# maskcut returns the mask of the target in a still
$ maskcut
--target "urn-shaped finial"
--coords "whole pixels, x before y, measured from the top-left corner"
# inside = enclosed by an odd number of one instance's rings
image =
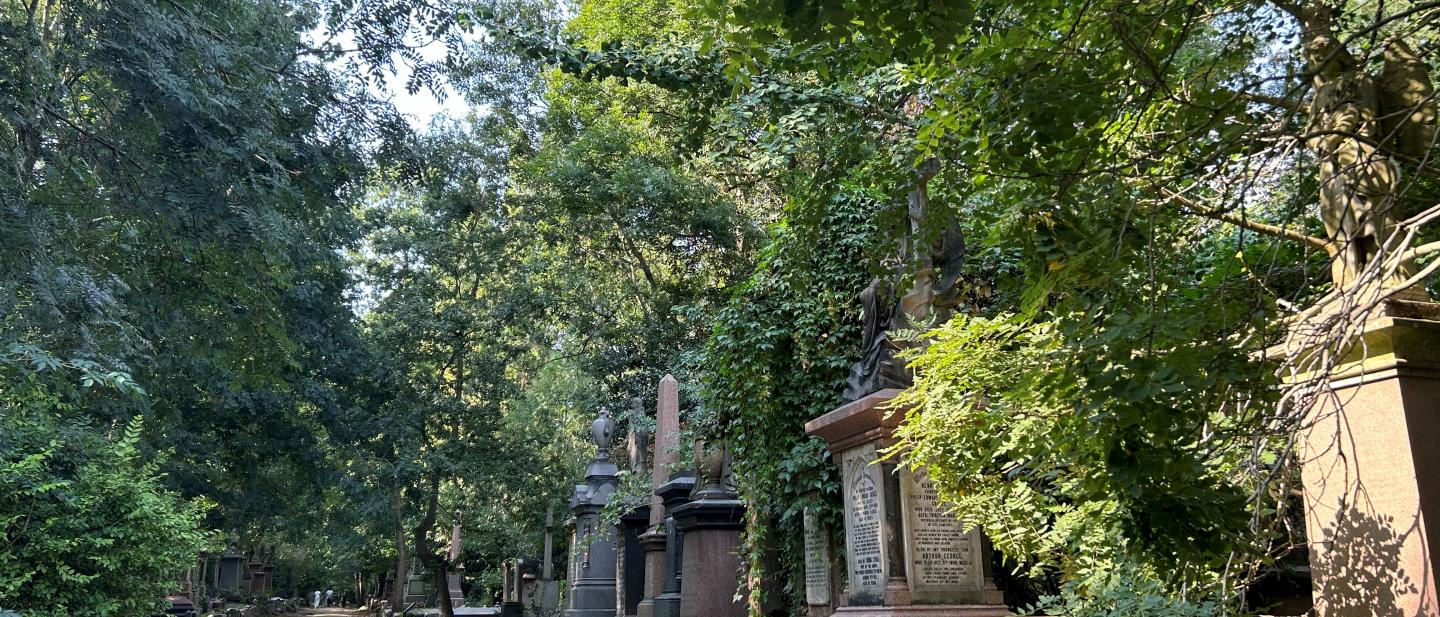
[[[597,458],[604,459],[608,459],[608,455],[615,423],[609,414],[608,410],[602,408],[596,420],[592,422],[591,431],[592,439],[597,446]]]
[[[734,496],[726,484],[725,472],[728,461],[728,453],[723,439],[709,442],[696,440],[697,485],[691,496],[696,499],[728,499]]]

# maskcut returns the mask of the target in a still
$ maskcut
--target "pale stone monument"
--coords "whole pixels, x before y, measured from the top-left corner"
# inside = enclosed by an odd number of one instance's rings
[[[829,533],[820,520],[815,508],[807,507],[803,514],[803,539],[806,617],[824,617],[832,614],[834,609],[833,594],[832,566]]]
[[[533,604],[541,614],[548,615],[553,613],[559,606],[559,584],[554,575],[553,554],[553,534],[554,526],[553,507],[547,509],[545,526],[544,547],[540,577],[536,584]]]
[[[870,394],[807,423],[806,432],[825,439],[842,472],[842,492],[845,514],[847,596],[835,615],[874,617],[919,614],[942,616],[958,615],[999,617],[1010,614],[989,574],[988,546],[978,530],[965,531],[959,521],[938,500],[933,485],[924,474],[897,467],[892,460],[881,460],[881,451],[894,444],[892,432],[903,414],[887,414],[887,405],[900,391],[890,388]]]
[[[1440,615],[1440,572],[1436,564],[1440,557],[1440,305],[1426,302],[1390,301],[1365,320],[1359,342],[1325,374],[1299,377],[1323,379],[1329,393],[1321,395],[1302,428],[1300,443],[1307,529],[1315,611],[1320,617],[1383,616],[1412,617]]]
[[[616,617],[616,554],[615,529],[600,525],[600,512],[608,503],[611,495],[616,489],[619,470],[608,455],[615,423],[604,409],[592,424],[591,437],[598,450],[587,468],[586,484],[576,485],[571,505],[575,523],[575,539],[571,556],[572,572],[568,594],[566,617]]]
[[[680,430],[679,419],[678,384],[673,376],[667,374],[660,380],[657,399],[656,428],[650,470],[654,490],[650,504],[647,531],[638,538],[645,550],[645,588],[636,609],[637,617],[656,617],[656,598],[665,592],[667,572],[667,522],[666,505],[658,489],[672,478],[677,462]],[[678,586],[674,598],[678,603]]]

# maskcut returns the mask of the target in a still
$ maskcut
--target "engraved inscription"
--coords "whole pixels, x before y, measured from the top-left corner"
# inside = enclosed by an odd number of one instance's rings
[[[856,604],[877,603],[884,593],[886,574],[882,533],[883,511],[879,469],[870,463],[877,459],[874,444],[867,444],[845,452],[842,457],[847,511],[847,560],[851,601]]]
[[[816,512],[810,508],[805,508],[803,521],[804,529],[803,539],[805,563],[806,595],[807,603],[813,605],[824,605],[830,603],[830,591],[829,570],[830,558],[828,537],[820,523]]]
[[[940,501],[934,483],[922,471],[909,474],[906,490],[908,571],[912,588],[918,592],[926,588],[974,591],[981,589],[982,575],[978,563],[981,550],[978,530],[966,533],[957,519],[951,515]]]

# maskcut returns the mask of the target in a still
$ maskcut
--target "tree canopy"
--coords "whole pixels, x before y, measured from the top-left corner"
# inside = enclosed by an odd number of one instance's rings
[[[501,560],[538,553],[545,511],[563,509],[591,448],[583,432],[601,406],[629,427],[646,428],[660,377],[679,377],[688,432],[726,441],[749,513],[743,554],[752,611],[798,610],[803,600],[802,511],[839,521],[838,471],[803,423],[838,406],[862,344],[860,292],[874,281],[900,292],[936,276],[922,246],[958,240],[949,319],[918,320],[896,337],[915,376],[893,457],[928,470],[960,519],[987,531],[1015,603],[1077,614],[1120,614],[1137,605],[1188,616],[1245,609],[1245,588],[1302,542],[1290,496],[1298,476],[1293,436],[1310,408],[1333,394],[1320,377],[1355,346],[1361,323],[1389,302],[1425,302],[1439,264],[1436,70],[1440,70],[1440,7],[1431,1],[1269,0],[888,3],[860,0],[538,1],[7,0],[0,13],[0,505],[0,608],[142,615],[193,561],[232,529],[279,563],[287,593],[360,575],[390,589],[413,569],[441,579],[451,525],[464,529],[462,563],[492,580]],[[385,93],[458,98],[467,114],[406,117]]]

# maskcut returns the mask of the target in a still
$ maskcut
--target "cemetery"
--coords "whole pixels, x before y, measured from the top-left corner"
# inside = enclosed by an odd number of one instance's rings
[[[0,617],[1010,617],[1440,617],[1440,3],[1433,0],[930,0],[0,0]]]

